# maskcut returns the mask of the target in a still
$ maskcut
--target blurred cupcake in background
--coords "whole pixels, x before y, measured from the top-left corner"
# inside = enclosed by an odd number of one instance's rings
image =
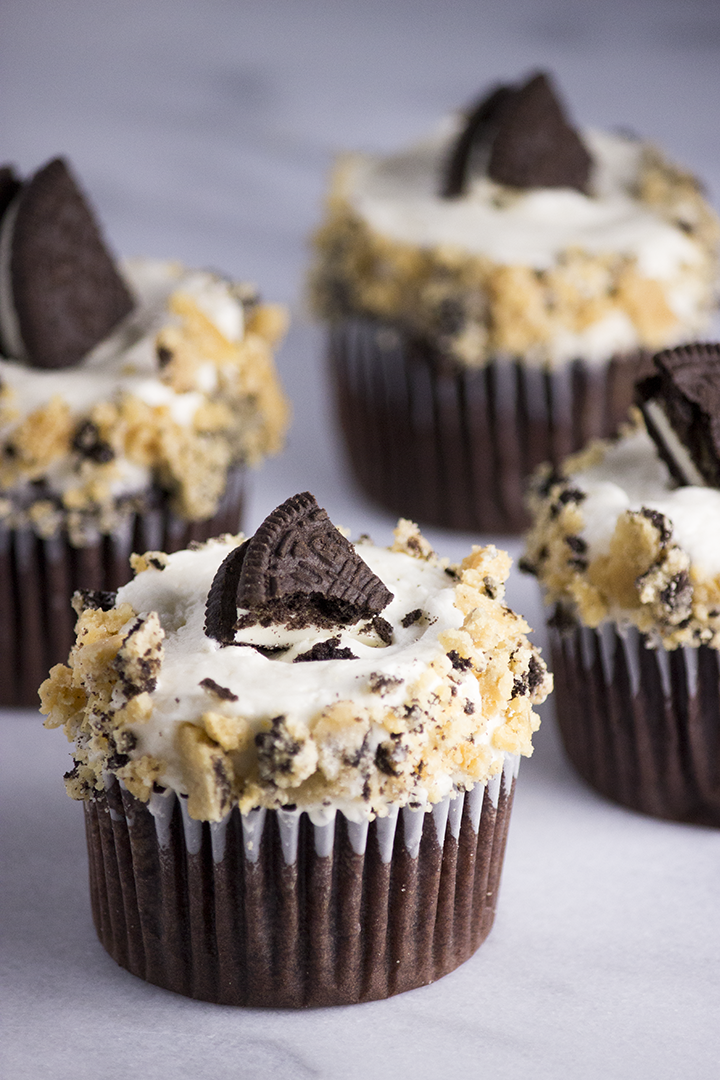
[[[49,666],[65,657],[72,641],[74,617],[69,603],[76,589],[114,590],[128,578],[130,552],[149,549],[173,550],[223,531],[236,531],[240,522],[244,468],[281,448],[289,411],[275,374],[272,347],[284,333],[285,315],[281,308],[261,304],[254,288],[170,262],[139,260],[117,266],[105,245],[95,218],[64,160],[56,158],[23,183],[10,168],[0,169],[0,336],[0,606],[0,704],[36,705],[37,689]]]
[[[549,623],[556,688],[556,712],[568,756],[581,775],[600,792],[623,805],[663,818],[720,826],[720,443],[720,345],[692,345],[658,353],[653,374],[639,383],[638,396],[643,415],[616,440],[596,443],[555,470],[543,469],[532,484],[533,522],[523,566],[537,574],[552,612]]]
[[[317,314],[329,324],[329,356],[338,412],[356,477],[367,493],[391,509],[426,523],[480,531],[515,532],[526,522],[523,500],[524,479],[544,460],[556,462],[594,437],[611,435],[626,416],[635,379],[648,352],[694,339],[706,329],[715,300],[719,227],[696,178],[669,162],[656,147],[631,135],[574,129],[549,75],[538,73],[523,83],[497,87],[467,112],[445,121],[428,139],[390,156],[359,154],[342,156],[333,174],[324,223],[316,235],[312,295]]]

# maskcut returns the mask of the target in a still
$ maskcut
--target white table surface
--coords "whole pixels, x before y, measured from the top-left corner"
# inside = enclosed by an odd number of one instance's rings
[[[119,253],[176,257],[257,281],[266,297],[290,303],[295,321],[279,362],[296,413],[286,453],[254,475],[246,522],[250,531],[287,495],[310,487],[335,521],[388,543],[393,519],[369,505],[353,486],[336,437],[323,379],[322,336],[303,309],[302,292],[308,233],[318,221],[325,176],[336,149],[391,148],[412,139],[496,78],[515,78],[539,66],[554,69],[577,118],[590,125],[625,125],[654,138],[705,178],[717,204],[720,191],[720,9],[713,0],[597,3],[588,7],[552,0],[489,4],[475,0],[265,0],[114,0],[4,0],[0,6],[0,156],[29,172],[60,151],[73,160]],[[572,775],[560,750],[549,703],[533,760],[522,765],[495,928],[473,960],[431,987],[368,1005],[294,1013],[235,1009],[194,1002],[145,984],[117,967],[96,941],[90,917],[81,808],[66,798],[61,780],[69,752],[61,732],[44,732],[37,712],[7,711],[1,715],[2,967],[0,978],[0,1074],[8,1080],[175,1077],[179,1080],[449,1077],[633,1080],[720,1076],[720,831],[657,822],[607,804]],[[514,574],[510,602],[541,629],[542,614],[535,582]],[[439,551],[459,558],[475,538],[428,531]]]

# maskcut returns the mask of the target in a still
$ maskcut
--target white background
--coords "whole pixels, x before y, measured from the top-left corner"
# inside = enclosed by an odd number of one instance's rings
[[[487,3],[483,0],[250,0],[114,0],[3,0],[0,4],[0,155],[27,173],[61,151],[73,161],[119,253],[175,257],[258,282],[266,298],[289,303],[294,325],[280,355],[281,373],[295,408],[287,452],[254,475],[245,524],[249,532],[286,496],[309,487],[337,522],[389,543],[392,518],[369,505],[352,484],[335,432],[324,384],[321,335],[303,308],[303,275],[332,155],[341,148],[391,149],[409,141],[496,79],[515,79],[539,66],[555,70],[576,119],[586,125],[625,126],[654,139],[704,178],[717,205],[720,190],[720,6],[710,0],[578,4],[556,0]],[[534,758],[522,765],[495,928],[473,960],[433,986],[376,1004],[299,1013],[241,1010],[194,1002],[146,985],[117,967],[95,940],[89,912],[81,808],[66,798],[60,777],[69,762],[62,732],[45,732],[33,711],[2,713],[3,966],[0,987],[0,1072],[10,1080],[160,1077],[180,1080],[449,1077],[643,1079],[720,1076],[720,832],[650,820],[605,803],[573,776],[563,758],[548,705]],[[513,575],[509,597],[543,636],[541,606],[534,581]],[[429,531],[439,552],[458,558],[479,538]]]

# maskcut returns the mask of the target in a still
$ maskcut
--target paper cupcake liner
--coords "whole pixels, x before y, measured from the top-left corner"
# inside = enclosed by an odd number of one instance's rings
[[[594,631],[578,624],[569,633],[550,628],[555,686],[554,698],[562,737],[569,758],[582,777],[605,796],[625,806],[661,818],[720,826],[720,661],[717,651],[706,646],[681,648],[671,651],[647,648],[644,636],[632,628],[619,634],[611,623]]]
[[[229,1005],[291,1007],[339,1005],[379,999],[433,982],[469,958],[487,936],[493,921],[519,758],[507,756],[503,773],[466,794],[444,800],[429,813],[405,809],[368,824],[351,823],[340,813],[327,825],[313,825],[306,812],[257,810],[242,816],[236,807],[219,825],[189,819],[185,799],[167,791],[142,805],[111,777],[105,794],[85,804],[93,917],[100,941],[116,962],[144,980],[191,997]]]
[[[523,502],[526,478],[545,460],[558,464],[568,454],[585,446],[590,439],[612,435],[626,418],[636,378],[645,357],[640,353],[619,357],[597,367],[576,359],[555,372],[529,366],[518,360],[495,360],[480,368],[465,368],[403,335],[401,331],[370,320],[348,320],[330,329],[329,356],[338,414],[355,474],[365,492],[390,510],[422,523],[473,531],[511,533],[523,530],[528,522]]]
[[[66,661],[74,639],[75,614],[71,606],[72,594],[78,589],[116,590],[133,576],[128,560],[131,553],[152,550],[174,551],[224,532],[236,532],[239,527],[242,505],[244,470],[240,467],[229,474],[226,492],[214,516],[203,521],[189,522],[170,511],[165,494],[158,497],[158,507],[130,515],[112,534],[98,534],[96,540],[80,548],[73,546],[63,531],[48,539],[41,538],[30,529],[11,529],[0,527],[0,706],[38,707],[38,688],[53,665]]]

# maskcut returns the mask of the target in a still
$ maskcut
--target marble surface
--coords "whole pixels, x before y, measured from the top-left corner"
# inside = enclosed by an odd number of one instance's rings
[[[322,338],[304,309],[302,286],[309,233],[318,220],[325,177],[334,151],[347,147],[390,148],[419,135],[445,111],[472,98],[486,83],[542,66],[555,70],[578,119],[600,125],[622,124],[654,138],[705,178],[717,204],[720,193],[720,158],[716,106],[720,84],[720,9],[709,0],[575,4],[570,0],[522,0],[501,5],[471,0],[363,0],[236,0],[117,0],[112,5],[79,0],[2,0],[0,44],[2,157],[29,171],[59,151],[70,155],[120,253],[171,256],[259,281],[266,297],[289,302],[295,320],[279,362],[296,413],[287,453],[254,475],[247,516],[249,530],[290,493],[310,487],[337,522],[387,543],[393,520],[368,504],[353,486],[335,435],[323,379]],[[232,1009],[193,1002],[144,984],[115,966],[97,943],[90,919],[80,807],[66,798],[60,778],[68,759],[63,735],[44,732],[36,712],[6,712],[1,716],[2,968],[0,975],[0,1073],[12,1080],[114,1077],[241,1078],[434,1078],[438,1076],[633,1078],[716,1077],[720,1052],[717,1015],[720,986],[720,832],[644,819],[602,801],[575,778],[562,757],[548,704],[534,757],[521,768],[497,921],[490,937],[471,961],[435,985],[388,1001],[342,1009],[297,1013]],[[534,581],[514,575],[509,598],[540,629],[543,617]],[[438,550],[458,558],[476,538],[429,531]]]

